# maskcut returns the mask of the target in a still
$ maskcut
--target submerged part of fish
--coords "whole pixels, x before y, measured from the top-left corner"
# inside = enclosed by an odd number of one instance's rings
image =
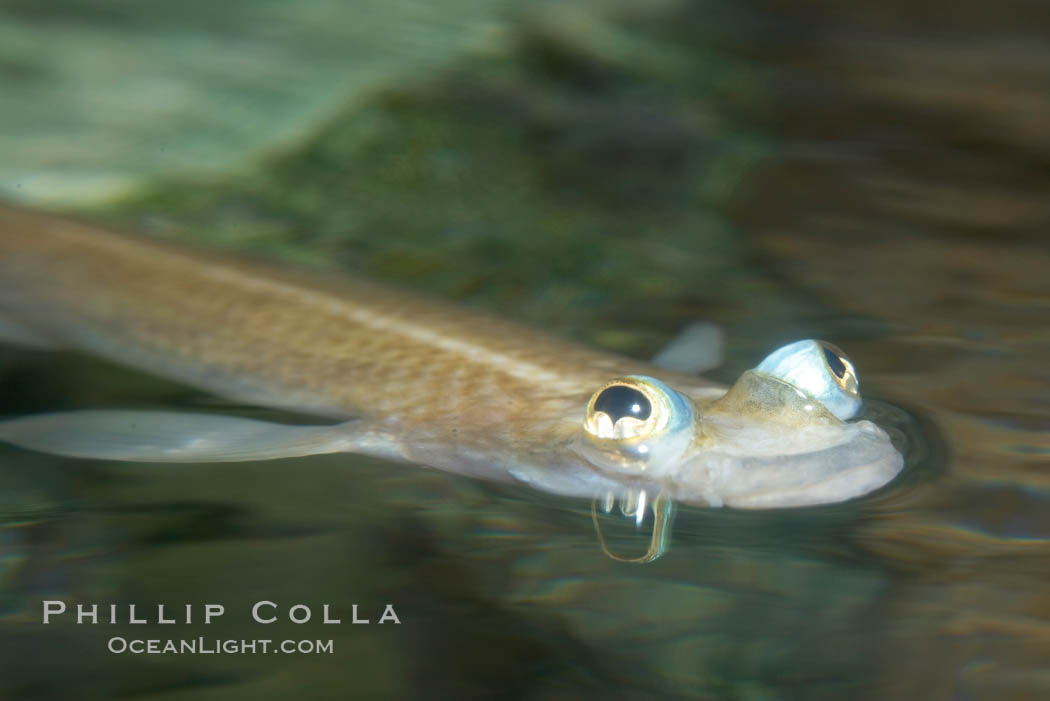
[[[355,281],[322,279],[258,263],[241,261],[19,209],[0,207],[0,316],[28,337],[91,352],[234,399],[328,417],[341,422],[307,428],[223,416],[96,410],[0,420],[0,440],[47,452],[91,458],[168,462],[250,460],[342,451],[361,452],[486,478],[513,479],[559,494],[594,497],[647,495],[693,503],[758,508],[824,503],[857,497],[890,481],[904,461],[881,429],[867,421],[846,422],[861,404],[853,366],[834,346],[811,340],[780,349],[728,390],[688,374],[581,347],[493,317]],[[688,346],[719,336],[696,327],[663,356],[666,364],[691,369],[710,364],[711,352],[691,363]]]

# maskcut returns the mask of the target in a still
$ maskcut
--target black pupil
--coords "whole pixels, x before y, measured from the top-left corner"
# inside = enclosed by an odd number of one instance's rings
[[[614,385],[602,391],[594,402],[594,410],[603,412],[610,416],[614,424],[621,418],[627,416],[642,420],[648,419],[651,414],[651,404],[644,394],[638,390],[624,385]]]
[[[823,348],[828,365],[831,369],[840,379],[844,377],[846,373],[846,368],[839,356],[827,348]]]

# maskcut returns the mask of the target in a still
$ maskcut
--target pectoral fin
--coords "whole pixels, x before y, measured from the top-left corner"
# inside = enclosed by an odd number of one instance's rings
[[[289,425],[229,416],[158,411],[84,410],[27,416],[0,422],[0,440],[31,450],[72,457],[147,462],[225,462],[262,460],[337,452],[362,452],[387,456],[392,450],[368,430],[366,422],[356,421],[324,426]]]
[[[59,343],[22,324],[4,316],[0,315],[0,343],[10,344],[40,350],[54,350],[60,347]]]
[[[663,349],[650,361],[656,366],[665,369],[690,374],[697,374],[721,365],[724,353],[724,338],[721,329],[716,325],[703,322],[696,322],[687,326]]]

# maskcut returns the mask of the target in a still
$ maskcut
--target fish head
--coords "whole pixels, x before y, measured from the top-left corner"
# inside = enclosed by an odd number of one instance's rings
[[[864,495],[888,483],[903,468],[903,458],[883,430],[868,420],[850,420],[862,407],[854,365],[833,345],[809,339],[775,350],[755,368],[744,373],[721,397],[687,395],[650,376],[636,375],[617,378],[600,387],[590,398],[575,450],[605,476],[636,485],[643,484],[680,501],[741,508],[794,507],[839,502]]]

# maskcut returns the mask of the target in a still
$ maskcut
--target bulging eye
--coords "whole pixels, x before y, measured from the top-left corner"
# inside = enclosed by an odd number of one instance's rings
[[[614,384],[597,393],[594,399],[593,406],[594,411],[607,413],[614,423],[623,417],[629,417],[644,421],[652,416],[652,404],[643,392],[631,386],[622,384]]]
[[[614,379],[596,391],[588,403],[584,423],[585,451],[590,459],[601,466],[629,467],[633,469],[644,470],[678,456],[692,440],[694,429],[694,415],[689,401],[660,381],[647,376],[626,376]]]
[[[597,435],[605,438],[622,437],[639,434],[653,417],[652,403],[643,391],[634,386],[618,383],[607,386],[594,395],[589,414],[594,420],[594,427]]]
[[[816,341],[822,348],[827,366],[834,376],[836,383],[842,390],[853,395],[859,395],[859,385],[853,364],[841,349],[829,343],[822,341]]]
[[[827,342],[816,340],[804,340],[784,346],[770,354],[756,367],[756,371],[784,381],[819,401],[833,414],[841,420],[845,420],[855,415],[860,407],[859,385],[853,365],[846,355],[837,347]]]

